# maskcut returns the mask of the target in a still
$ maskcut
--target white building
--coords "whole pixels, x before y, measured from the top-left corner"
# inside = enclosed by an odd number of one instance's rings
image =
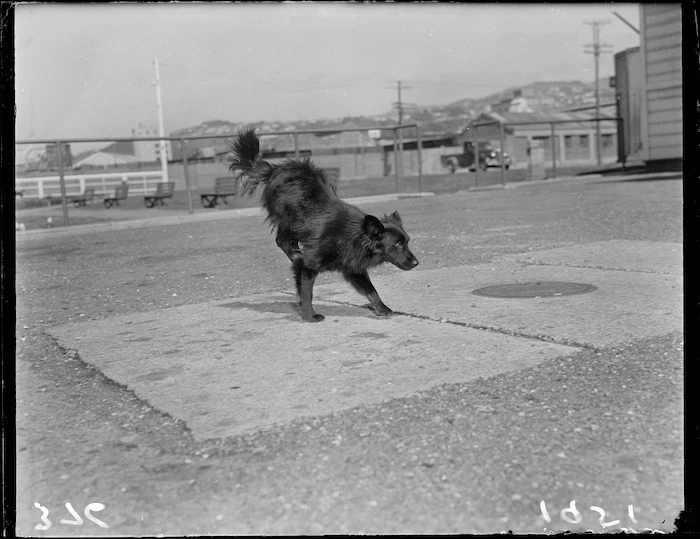
[[[134,151],[138,162],[152,162],[160,160],[160,141],[154,141],[138,140],[134,142]],[[156,129],[139,124],[138,128],[132,130],[132,136],[137,137],[141,136],[146,137],[154,137],[159,135]],[[168,160],[172,159],[171,141],[165,141]]]

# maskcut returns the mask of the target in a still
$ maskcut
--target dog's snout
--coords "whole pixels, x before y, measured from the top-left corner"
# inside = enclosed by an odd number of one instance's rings
[[[415,267],[420,264],[419,263],[417,259],[414,257],[410,263],[412,267]]]

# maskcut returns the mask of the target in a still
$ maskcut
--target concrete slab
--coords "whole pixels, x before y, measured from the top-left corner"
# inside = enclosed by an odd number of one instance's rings
[[[557,265],[644,272],[677,275],[683,275],[683,245],[679,243],[665,243],[642,241],[615,240],[596,242],[587,244],[504,256],[498,259],[508,260],[530,264]]]
[[[508,261],[474,266],[461,266],[443,269],[405,272],[374,278],[373,282],[384,302],[396,311],[437,320],[446,320],[477,328],[487,328],[510,334],[546,339],[579,346],[598,347],[648,337],[664,335],[683,328],[682,296],[683,284],[681,275],[659,274],[580,267],[522,264]],[[537,281],[559,281],[592,284],[597,290],[583,294],[545,298],[498,298],[477,296],[471,292],[479,288],[501,284],[533,282]],[[602,242],[602,244],[557,249],[537,254],[538,259],[565,262],[567,256],[596,266],[614,261],[613,252],[628,251],[638,252],[631,247],[668,252],[677,244],[638,245],[625,247],[619,242]],[[361,306],[364,300],[357,293],[335,284],[316,287],[315,294],[317,298]],[[619,267],[650,268],[654,265],[643,259],[620,257]],[[661,268],[674,269],[662,263]]]
[[[301,323],[290,294],[268,294],[161,310],[55,327],[49,330],[65,348],[77,350],[82,360],[97,367],[109,378],[124,385],[158,409],[186,422],[197,439],[231,436],[304,417],[314,416],[413,394],[439,384],[461,382],[528,367],[553,357],[572,354],[577,348],[406,316],[379,319],[367,309],[318,301],[315,308],[327,318],[320,324]],[[341,282],[334,287],[340,291],[348,286]]]

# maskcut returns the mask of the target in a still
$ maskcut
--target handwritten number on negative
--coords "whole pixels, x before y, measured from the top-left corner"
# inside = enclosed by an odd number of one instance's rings
[[[87,505],[84,510],[85,518],[103,528],[109,528],[109,525],[103,521],[93,516],[92,512],[98,512],[104,510],[106,506],[98,502],[94,502]],[[77,513],[70,502],[65,503],[66,508],[73,518],[72,520],[62,518],[59,522],[66,525],[79,526],[84,524],[82,517]],[[42,523],[35,525],[35,529],[45,531],[52,527],[52,524],[48,518],[49,510],[35,501],[34,506],[38,509],[42,511],[41,519]]]

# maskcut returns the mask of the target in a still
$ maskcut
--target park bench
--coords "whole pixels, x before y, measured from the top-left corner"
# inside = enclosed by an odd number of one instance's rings
[[[74,203],[75,207],[84,206],[89,202],[92,203],[94,196],[95,192],[95,188],[91,187],[85,189],[83,193],[79,195],[74,195],[67,197],[69,201]]]
[[[223,199],[225,204],[229,204],[227,196],[237,196],[238,192],[237,182],[235,177],[219,177],[215,179],[214,192],[206,193],[201,194],[201,201],[203,206],[207,208],[212,208],[216,206],[219,199]]]
[[[105,198],[103,202],[105,207],[108,208],[115,204],[119,205],[119,201],[127,199],[129,186],[126,184],[116,187],[115,191],[114,196]]]
[[[62,198],[60,190],[49,190],[47,189],[43,198],[49,206],[63,203],[62,202]]]
[[[168,182],[161,182],[157,184],[156,193],[144,196],[144,200],[146,207],[153,208],[156,204],[163,205],[165,199],[173,197],[174,187],[175,182],[172,181]]]

